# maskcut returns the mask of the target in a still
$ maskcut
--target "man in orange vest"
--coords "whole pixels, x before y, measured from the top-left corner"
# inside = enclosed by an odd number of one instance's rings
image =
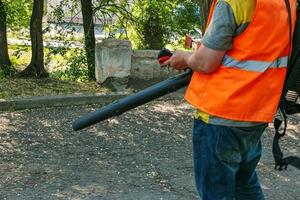
[[[214,0],[212,4],[208,22],[208,27],[202,40],[201,46],[193,53],[178,51],[163,65],[169,65],[178,71],[188,67],[194,71],[192,78],[184,98],[196,109],[193,131],[193,154],[196,185],[202,200],[263,200],[264,196],[255,169],[261,156],[261,146],[260,139],[269,122],[271,122],[276,112],[283,85],[290,48],[289,20],[285,0]],[[296,5],[294,1],[290,0],[292,11],[292,23],[294,27]]]

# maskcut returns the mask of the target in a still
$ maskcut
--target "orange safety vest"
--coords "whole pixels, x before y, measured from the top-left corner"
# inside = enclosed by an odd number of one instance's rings
[[[290,47],[290,41],[288,13],[284,0],[257,0],[255,13],[251,22],[245,31],[241,34],[233,39],[233,46],[231,50],[227,51],[219,68],[214,72],[210,74],[206,74],[201,72],[194,72],[185,96],[185,99],[193,106],[211,115],[232,120],[254,122],[271,122],[276,112],[280,97],[286,73],[286,69]],[[210,23],[217,0],[214,0],[209,16],[209,23]],[[296,1],[290,0],[292,11],[296,10]],[[292,13],[293,22],[295,25],[295,12]]]

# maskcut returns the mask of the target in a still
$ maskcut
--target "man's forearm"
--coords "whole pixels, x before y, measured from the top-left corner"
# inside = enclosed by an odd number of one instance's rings
[[[199,49],[198,49],[193,53],[186,53],[184,57],[184,60],[188,67],[192,69],[194,71],[200,71],[204,73],[211,73],[215,71],[219,67],[224,56],[226,51],[219,51],[211,49],[208,48],[203,45],[201,45]]]
[[[184,60],[187,66],[194,71],[198,71],[205,72],[204,64],[203,60],[204,59],[199,56],[195,55],[195,53],[187,53],[184,58]]]

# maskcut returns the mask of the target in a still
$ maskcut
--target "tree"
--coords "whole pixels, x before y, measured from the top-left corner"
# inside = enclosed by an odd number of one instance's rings
[[[204,33],[206,26],[208,16],[210,7],[211,6],[212,0],[196,0],[198,5],[199,5],[200,9],[200,15],[201,29],[203,33]]]
[[[132,14],[131,9],[132,5],[135,0],[127,1],[129,0],[93,0],[95,18],[100,21],[102,26],[107,33],[108,33],[108,37],[110,37],[128,39],[127,31],[125,30],[126,24],[134,22],[135,20]]]
[[[2,0],[5,2],[5,6],[7,15],[7,25],[11,30],[18,31],[23,28],[28,29],[29,29],[29,23],[28,23],[30,20],[33,3],[33,1],[31,0]]]
[[[5,73],[9,71],[6,71],[10,68],[11,64],[8,53],[7,36],[7,32],[6,34],[7,28],[7,16],[4,2],[1,1],[3,0],[0,0],[0,67]]]
[[[81,8],[83,20],[84,33],[85,43],[85,47],[87,60],[88,68],[88,76],[89,80],[95,80],[95,36],[94,27],[93,16],[94,16],[92,0],[81,0]]]
[[[176,0],[172,1],[164,0],[133,0],[132,13],[137,20],[133,23],[126,26],[128,32],[129,37],[133,43],[134,48],[141,48],[160,49],[166,45],[174,42],[176,43],[182,39],[185,34],[189,32],[194,30],[194,28],[199,28],[200,16],[199,8],[195,1],[196,0]]]
[[[194,32],[195,28],[199,29],[200,17],[200,11],[199,7],[195,2],[194,0],[187,0],[181,1],[183,0],[177,0],[176,6],[171,17],[172,27],[171,26],[172,32],[176,33],[180,37],[184,36],[187,33]]]
[[[42,24],[44,5],[44,0],[34,0],[33,7],[33,9],[30,22],[30,32],[32,51],[32,55],[30,64],[21,72],[22,77],[23,76],[45,77],[47,77],[49,73],[45,70],[44,65],[44,58],[43,41],[42,28]]]
[[[103,0],[99,1],[91,0],[81,0],[81,9],[83,21],[84,32],[85,44],[85,48],[88,67],[88,76],[89,80],[95,80],[95,37],[94,24],[93,17],[100,17],[99,20],[102,21],[104,28],[106,25],[106,20],[111,21],[115,18],[124,19],[130,18],[130,14],[126,9],[128,6],[128,0]],[[117,26],[116,24],[113,25]]]
[[[129,33],[129,37],[133,42],[133,47],[141,49],[141,48],[152,49],[160,49],[167,44],[170,40],[172,21],[170,18],[170,14],[172,17],[172,12],[176,5],[176,2],[162,0],[136,0],[133,4],[132,9],[132,13],[135,20],[132,24],[130,24],[126,27]]]
[[[169,32],[166,26],[164,26],[163,19],[163,18],[154,6],[151,6],[146,9],[146,13],[149,15],[143,25],[141,33],[142,33],[143,37],[143,42],[145,46],[144,47],[148,49],[162,49],[166,44],[168,40]]]

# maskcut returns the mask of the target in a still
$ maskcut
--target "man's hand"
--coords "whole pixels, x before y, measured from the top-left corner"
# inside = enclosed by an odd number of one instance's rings
[[[162,66],[169,66],[177,70],[182,70],[188,68],[192,69],[190,70],[206,73],[212,73],[217,70],[221,63],[226,52],[225,50],[217,50],[211,49],[202,44],[196,51],[192,53],[179,50],[169,59],[162,64]]]
[[[179,50],[174,53],[172,57],[163,63],[162,66],[169,66],[173,68],[173,69],[180,70],[186,69],[188,67],[187,62],[191,54],[187,52]]]

